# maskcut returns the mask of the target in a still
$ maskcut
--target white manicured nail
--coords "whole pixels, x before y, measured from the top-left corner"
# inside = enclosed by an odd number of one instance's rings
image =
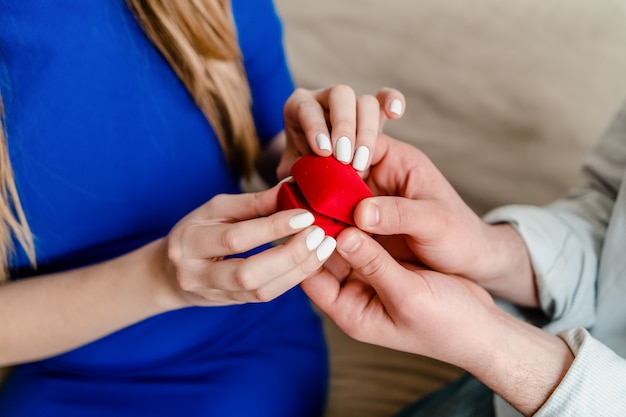
[[[361,146],[356,150],[352,165],[355,170],[360,171],[364,171],[366,168],[369,161],[369,153],[370,155],[369,149],[365,146]]]
[[[338,138],[336,145],[337,153],[336,158],[340,161],[345,163],[349,163],[352,157],[352,151],[350,139],[345,136],[341,136],[343,137]]]
[[[289,226],[293,229],[302,229],[311,225],[315,221],[313,214],[309,212],[304,212],[306,213],[302,213],[292,216],[289,220]]]
[[[402,112],[402,104],[400,100],[396,99],[394,99],[390,104],[390,112],[395,114],[400,115]]]
[[[287,182],[294,182],[293,176],[288,176],[278,182],[278,184],[281,184]]]
[[[310,231],[306,237],[306,245],[309,251],[316,249],[320,245],[323,240],[325,236],[323,229],[316,227]]]
[[[319,261],[323,261],[327,259],[332,254],[335,249],[337,244],[335,239],[327,236],[324,239],[317,249],[316,254]]]
[[[330,139],[327,135],[323,133],[319,133],[316,137],[316,141],[318,146],[320,150],[325,150],[332,151],[332,148]]]

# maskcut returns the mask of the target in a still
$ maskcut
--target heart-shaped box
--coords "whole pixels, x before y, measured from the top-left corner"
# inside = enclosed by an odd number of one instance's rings
[[[314,223],[323,229],[327,235],[336,237],[339,232],[350,225],[354,225],[353,214],[355,206],[363,199],[374,196],[363,180],[352,166],[339,162],[332,156],[324,157],[308,154],[298,159],[291,168],[293,182],[283,182],[278,194],[278,204],[282,209],[303,208],[309,210],[315,217]]]

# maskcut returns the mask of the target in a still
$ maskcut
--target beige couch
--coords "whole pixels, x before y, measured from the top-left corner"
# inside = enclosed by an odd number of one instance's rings
[[[579,178],[579,164],[626,94],[626,2],[615,0],[571,0],[507,2],[496,0],[459,1],[417,0],[275,0],[285,25],[286,47],[297,84],[311,88],[346,82],[362,93],[375,91],[382,85],[394,86],[405,93],[409,105],[403,120],[388,124],[385,131],[424,149],[473,208],[480,214],[497,205],[514,202],[544,204],[562,193]],[[331,358],[331,387],[327,417],[387,417],[405,404],[457,376],[458,370],[426,359],[362,344],[347,338],[326,319]]]

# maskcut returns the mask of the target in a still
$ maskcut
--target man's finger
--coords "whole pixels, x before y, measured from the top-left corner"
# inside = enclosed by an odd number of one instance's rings
[[[406,270],[392,258],[390,254],[376,241],[362,231],[356,228],[350,228],[345,231],[338,237],[337,246],[337,251],[347,262],[355,273],[372,286],[384,303],[385,299],[397,291],[394,278],[406,272]]]
[[[384,196],[379,196],[366,199],[360,202],[355,209],[354,218],[356,225],[364,231],[380,235],[395,235],[428,236],[433,228],[440,227],[443,214],[440,207],[431,200],[413,200],[402,197]]]

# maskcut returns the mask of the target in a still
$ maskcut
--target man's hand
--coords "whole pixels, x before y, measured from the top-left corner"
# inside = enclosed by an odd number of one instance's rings
[[[348,228],[338,236],[337,251],[349,267],[331,269],[331,262],[324,271],[303,281],[301,286],[315,304],[322,310],[346,333],[358,340],[437,359],[466,369],[526,415],[536,412],[560,382],[573,360],[573,355],[563,340],[511,316],[496,306],[488,293],[470,280],[417,267],[410,264],[400,264],[370,236],[355,228]]]
[[[525,306],[534,306],[538,304],[533,273],[525,244],[515,230],[509,225],[488,225],[471,210],[431,161],[416,147],[381,134],[378,139],[369,174],[366,180],[375,197],[364,200],[356,206],[354,217],[356,225],[362,230],[379,236],[379,241],[396,258],[427,266],[434,270],[471,279],[497,296]]]

